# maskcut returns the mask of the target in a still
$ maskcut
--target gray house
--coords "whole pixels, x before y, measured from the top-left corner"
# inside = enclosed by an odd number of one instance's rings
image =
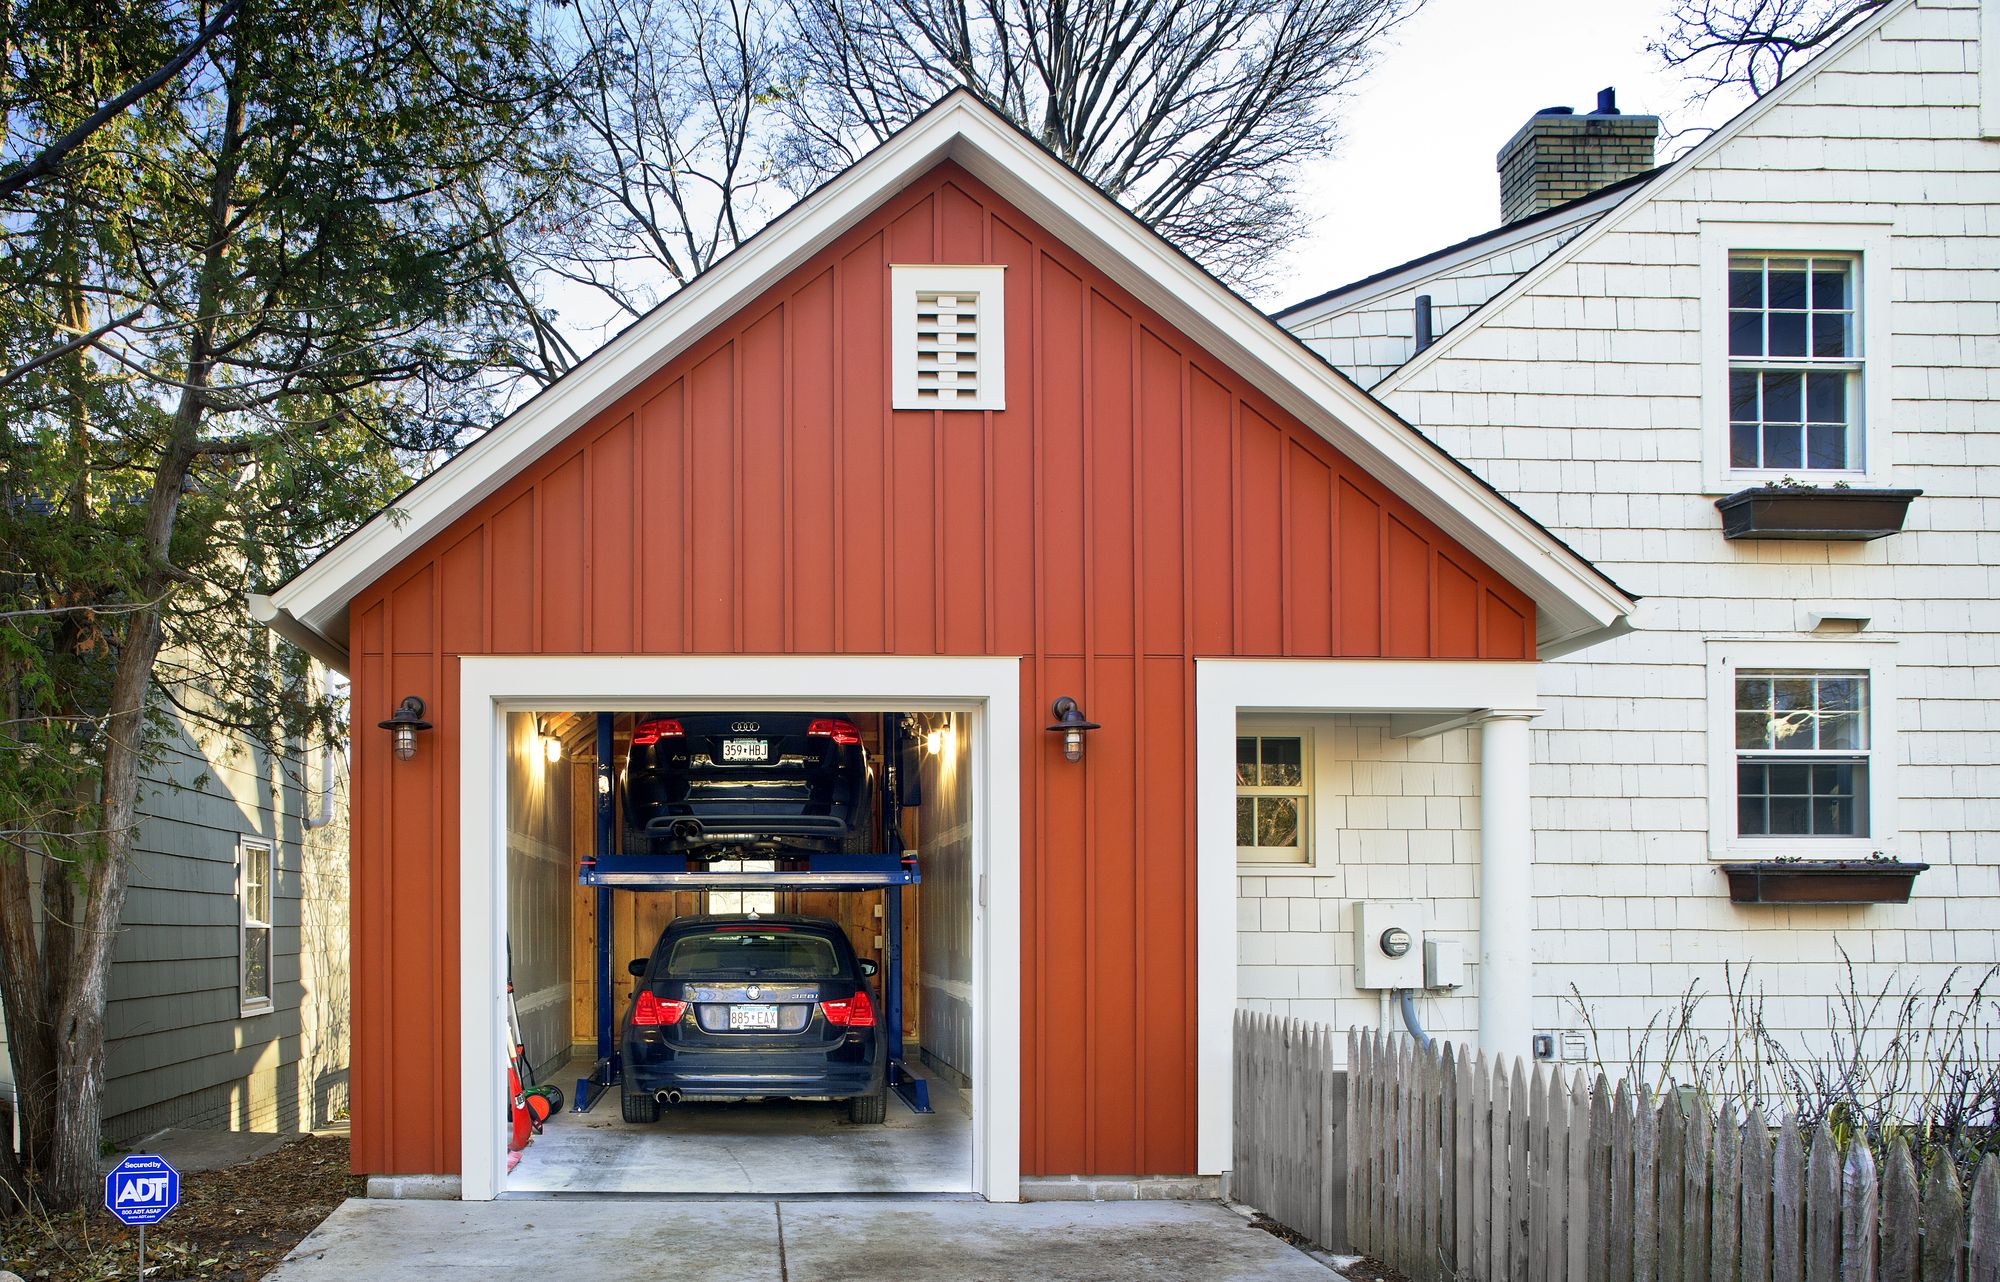
[[[184,721],[142,792],[137,852],[110,982],[104,1131],[109,1140],[127,1144],[165,1126],[278,1131],[310,1129],[344,1114],[347,1100],[348,1024],[346,760],[344,746],[298,748],[284,762],[231,736]],[[14,1096],[11,1059],[0,1053],[0,1095]]]

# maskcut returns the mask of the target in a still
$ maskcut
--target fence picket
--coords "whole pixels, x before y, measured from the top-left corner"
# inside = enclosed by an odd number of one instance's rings
[[[1633,1270],[1635,1282],[1655,1282],[1659,1278],[1658,1259],[1659,1116],[1649,1087],[1641,1083],[1636,1100],[1633,1203]]]
[[[1451,1276],[1458,1279],[1476,1276],[1468,1267],[1473,1259],[1474,1218],[1478,1215],[1478,1151],[1483,1139],[1484,1119],[1479,1114],[1476,1070],[1470,1051],[1459,1052],[1456,1060],[1453,1101],[1455,1114],[1453,1147],[1454,1179],[1453,1205],[1455,1214]]]
[[[1465,1194],[1472,1205],[1470,1251],[1461,1255],[1461,1277],[1490,1279],[1499,1276],[1493,1271],[1492,1226],[1495,1221],[1493,1140],[1494,1074],[1485,1052],[1481,1050],[1474,1061],[1472,1124],[1473,1129],[1472,1180]]]
[[[1772,1282],[1804,1282],[1804,1243],[1806,1204],[1803,1149],[1795,1117],[1787,1111],[1782,1120],[1773,1166]]]
[[[1876,1168],[1869,1147],[1863,1139],[1857,1139],[1851,1146],[1842,1170],[1841,1255],[1840,1282],[1876,1282],[1878,1196]]]
[[[1493,1067],[1491,1115],[1489,1120],[1491,1140],[1491,1221],[1488,1244],[1490,1253],[1487,1276],[1494,1282],[1515,1282],[1511,1268],[1511,1234],[1508,1227],[1512,1212],[1512,1152],[1510,1144],[1511,1127],[1512,1087],[1503,1057],[1495,1055]]]
[[[1593,1101],[1591,1091],[1580,1071],[1572,1075],[1569,1099],[1569,1195],[1566,1214],[1567,1272],[1570,1282],[1593,1282],[1602,1275],[1590,1269],[1590,1227],[1596,1217],[1598,1200],[1593,1140]]]
[[[1921,1191],[1923,1236],[1921,1264],[1923,1282],[1963,1282],[1964,1232],[1964,1202],[1955,1168],[1949,1154],[1940,1147],[1933,1157]]]
[[[1708,1282],[1709,1271],[1711,1171],[1710,1167],[1713,1138],[1713,1126],[1706,1097],[1698,1093],[1683,1099],[1692,1099],[1693,1103],[1686,1119],[1683,1190],[1683,1277],[1686,1282]]]
[[[1530,1102],[1528,1134],[1529,1150],[1529,1203],[1527,1219],[1529,1276],[1534,1282],[1556,1282],[1549,1273],[1552,1263],[1549,1239],[1552,1171],[1550,1133],[1551,1110],[1548,1092],[1549,1073],[1543,1064],[1536,1063],[1530,1072]]]
[[[1741,1155],[1741,1273],[1736,1282],[1771,1282],[1772,1210],[1772,1139],[1760,1108],[1752,1107],[1745,1125]]]
[[[1458,1056],[1452,1043],[1444,1043],[1439,1065],[1439,1121],[1440,1125],[1439,1170],[1439,1232],[1437,1246],[1439,1264],[1438,1275],[1443,1278],[1456,1278],[1458,1216],[1457,1211],[1458,1166],[1461,1159],[1458,1128]]]
[[[1918,1282],[1919,1236],[1919,1189],[1915,1165],[1907,1141],[1899,1135],[1891,1147],[1881,1193],[1879,1282]]]
[[[1633,1282],[1635,1122],[1635,1103],[1630,1080],[1620,1079],[1612,1104],[1610,1170],[1610,1213],[1607,1228],[1607,1276],[1608,1282]]]
[[[2000,1282],[2000,1158],[1990,1154],[1980,1162],[1966,1216],[1970,1225],[1970,1237],[1964,1272],[1965,1282]]]
[[[1715,1131],[1711,1188],[1709,1277],[1722,1282],[1737,1282],[1739,1275],[1739,1251],[1741,1244],[1741,1148],[1743,1136],[1735,1101],[1726,1101]]]
[[[1840,1239],[1840,1166],[1829,1130],[1825,1125],[1820,1125],[1809,1151],[1807,1164],[1805,1282],[1838,1282],[1838,1255]]]
[[[1546,1210],[1541,1217],[1544,1225],[1545,1277],[1549,1282],[1568,1282],[1567,1234],[1569,1190],[1569,1098],[1559,1070],[1551,1070],[1546,1080],[1544,1098],[1545,1116],[1535,1134],[1543,1140],[1545,1149]]]
[[[1661,1282],[1683,1282],[1683,1250],[1686,1225],[1684,1216],[1686,1123],[1679,1089],[1670,1086],[1663,1094],[1659,1109],[1660,1125],[1657,1201],[1658,1211],[1658,1277]]]
[[[1532,1277],[1528,1228],[1533,1209],[1530,1170],[1530,1130],[1532,1101],[1528,1077],[1521,1059],[1516,1057],[1510,1080],[1509,1158],[1511,1199],[1508,1223],[1509,1259],[1508,1276],[1516,1282],[1527,1282]]]

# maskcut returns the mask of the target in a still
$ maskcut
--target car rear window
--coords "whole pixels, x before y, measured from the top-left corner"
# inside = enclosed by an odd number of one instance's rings
[[[753,972],[760,976],[805,979],[835,978],[840,974],[839,960],[832,941],[819,935],[745,929],[712,932],[684,937],[674,942],[668,958],[667,975],[678,978],[729,976]]]

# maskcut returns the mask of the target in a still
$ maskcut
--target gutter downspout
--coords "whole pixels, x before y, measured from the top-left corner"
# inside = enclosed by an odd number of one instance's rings
[[[351,662],[348,651],[307,626],[281,607],[267,594],[249,593],[247,599],[250,615],[255,622],[270,629],[326,666],[347,676]]]
[[[322,745],[320,756],[321,790],[317,815],[304,816],[303,826],[308,831],[325,827],[331,823],[333,816],[334,782],[332,776],[332,765],[333,757],[332,746],[330,742]]]

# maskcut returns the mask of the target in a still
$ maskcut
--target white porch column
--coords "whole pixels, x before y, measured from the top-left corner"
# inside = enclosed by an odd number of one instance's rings
[[[1530,815],[1530,722],[1540,711],[1493,709],[1480,713],[1480,826],[1478,1044],[1482,1050],[1520,1056],[1530,1054],[1533,1023],[1532,942],[1534,924],[1532,835]]]

